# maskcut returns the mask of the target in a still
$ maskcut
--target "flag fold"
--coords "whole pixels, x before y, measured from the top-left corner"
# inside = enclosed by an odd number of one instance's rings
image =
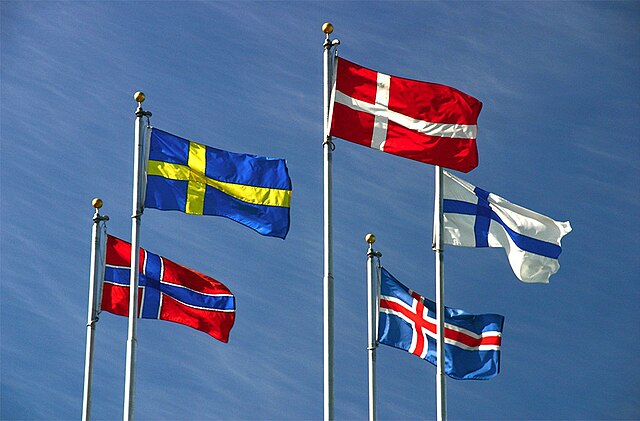
[[[228,342],[230,332],[235,320],[235,298],[225,285],[212,278],[187,268],[141,248],[140,255],[138,318],[156,319],[169,321],[185,325],[204,332],[223,342]],[[129,316],[131,244],[115,237],[107,236],[106,265],[102,292],[101,309],[117,315]]]
[[[379,307],[379,326],[378,337],[379,343],[404,350],[437,365],[437,335],[436,304],[406,287],[392,276],[386,269],[381,268],[381,277]],[[470,314],[462,310],[445,307],[445,372],[449,377],[460,380],[485,380],[496,376],[499,372],[501,339],[504,320],[503,316],[495,314]]]
[[[521,281],[531,283],[548,283],[550,276],[559,270],[558,258],[561,252],[561,238],[572,230],[569,222],[560,222],[543,215],[514,204],[494,194],[481,189],[444,170],[443,206],[444,226],[444,243],[455,246],[474,247],[501,247],[505,250],[514,273]]]
[[[285,238],[289,229],[290,214],[291,184],[285,160],[225,151],[187,140],[153,127],[150,140],[145,207],[163,210],[175,210],[196,215],[213,215],[226,217],[251,228],[263,235]]]
[[[412,80],[384,74],[361,66],[341,58],[336,58],[336,68],[331,115],[331,125],[330,134],[348,141],[414,160],[466,172],[478,166],[478,158],[476,142],[477,132],[477,120],[483,104],[473,97],[449,86]]]

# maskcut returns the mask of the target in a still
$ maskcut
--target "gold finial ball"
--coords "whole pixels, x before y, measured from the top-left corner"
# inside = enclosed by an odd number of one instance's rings
[[[141,103],[145,101],[145,95],[143,92],[139,91],[136,91],[134,95],[134,100],[139,103]]]
[[[97,209],[100,209],[103,205],[103,201],[99,198],[94,198],[92,201],[92,206]]]
[[[332,33],[334,29],[332,24],[328,22],[327,22],[322,25],[322,31],[326,34],[330,34]]]
[[[365,237],[365,241],[369,244],[371,244],[375,243],[376,239],[375,235],[371,234],[367,234]]]

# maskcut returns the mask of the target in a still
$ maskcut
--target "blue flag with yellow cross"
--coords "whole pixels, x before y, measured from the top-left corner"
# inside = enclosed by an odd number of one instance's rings
[[[187,140],[152,127],[150,136],[145,207],[163,210],[174,210],[196,215],[213,215],[226,217],[251,228],[263,235],[285,238],[289,230],[290,216],[291,182],[285,160],[225,151]]]

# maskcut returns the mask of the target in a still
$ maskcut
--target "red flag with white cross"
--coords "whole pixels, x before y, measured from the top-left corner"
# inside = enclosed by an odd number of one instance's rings
[[[333,97],[330,134],[348,141],[414,160],[464,172],[468,172],[478,165],[478,157],[476,143],[478,117],[483,104],[473,97],[449,86],[391,76],[366,68],[341,58],[336,58],[336,70]]]

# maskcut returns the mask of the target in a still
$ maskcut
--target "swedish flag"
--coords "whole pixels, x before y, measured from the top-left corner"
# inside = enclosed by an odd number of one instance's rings
[[[149,148],[145,207],[163,210],[175,210],[196,215],[213,215],[226,217],[249,227],[263,235],[285,238],[289,229],[290,215],[291,184],[285,160],[224,151],[184,139],[153,127]]]

